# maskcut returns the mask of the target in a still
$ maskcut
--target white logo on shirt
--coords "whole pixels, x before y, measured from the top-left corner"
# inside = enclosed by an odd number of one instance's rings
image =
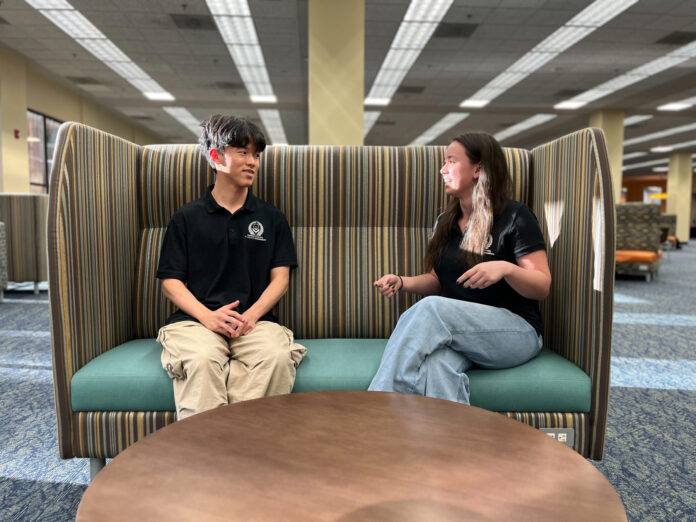
[[[492,246],[493,240],[492,235],[489,235],[488,240],[486,246],[484,250],[484,255],[494,255],[490,248]]]
[[[248,229],[249,234],[245,236],[248,239],[263,241],[267,240],[263,237],[264,227],[260,222],[255,220],[249,224]]]

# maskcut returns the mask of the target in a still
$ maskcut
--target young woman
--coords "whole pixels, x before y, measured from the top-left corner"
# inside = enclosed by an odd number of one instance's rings
[[[438,217],[425,257],[426,273],[412,277],[388,274],[373,283],[385,297],[391,297],[402,290],[429,296],[419,301],[401,316],[387,344],[380,367],[368,389],[376,391],[392,391],[424,395],[469,404],[469,381],[465,372],[473,366],[495,369],[517,366],[535,357],[542,347],[542,321],[537,301],[548,296],[551,279],[545,249],[545,242],[536,218],[525,205],[509,199],[510,179],[502,149],[493,137],[484,133],[467,133],[455,138],[446,150],[446,161],[440,172],[448,195],[453,196],[445,212]]]

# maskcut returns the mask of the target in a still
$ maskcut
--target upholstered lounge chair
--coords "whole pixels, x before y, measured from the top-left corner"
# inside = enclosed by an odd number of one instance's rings
[[[27,194],[1,193],[0,198],[0,221],[4,221],[6,228],[7,268],[7,280],[14,282],[34,282],[34,291],[38,293],[38,283],[47,280],[46,227],[46,215],[48,203],[48,196],[44,194]]]
[[[616,204],[617,227],[616,274],[641,275],[649,282],[657,275],[661,263],[662,253],[660,246],[660,206],[656,204],[649,204],[634,202]]]
[[[659,225],[661,232],[660,240],[662,249],[675,249],[678,244],[678,240],[676,236],[676,226],[677,218],[676,214],[661,214],[659,217]]]
[[[49,269],[52,343],[60,455],[64,457],[110,458],[139,439],[175,420],[171,382],[159,365],[160,348],[153,338],[173,308],[162,296],[154,273],[165,228],[175,208],[201,195],[213,178],[208,166],[194,145],[139,146],[80,124],[66,122],[59,131],[50,192],[49,219]],[[383,272],[419,274],[428,235],[446,199],[438,172],[444,160],[444,146],[386,147],[271,146],[263,154],[255,192],[285,212],[293,231],[300,267],[293,272],[289,292],[279,305],[279,317],[309,350],[298,370],[295,392],[328,389],[365,389],[377,368],[385,343],[400,313],[415,301],[410,295],[384,300],[371,284]],[[542,304],[545,348],[539,357],[520,367],[501,371],[471,370],[471,402],[539,428],[568,428],[574,435],[573,447],[583,455],[600,460],[603,452],[608,393],[614,269],[614,205],[603,132],[587,128],[532,150],[505,149],[514,182],[514,197],[529,204],[538,217],[547,241],[553,283],[550,295]]]

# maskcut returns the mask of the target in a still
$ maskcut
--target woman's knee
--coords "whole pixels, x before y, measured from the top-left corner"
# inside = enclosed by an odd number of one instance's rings
[[[408,318],[415,316],[421,318],[424,316],[430,316],[437,315],[440,308],[446,303],[447,299],[441,296],[427,296],[418,301],[405,312],[401,317]]]

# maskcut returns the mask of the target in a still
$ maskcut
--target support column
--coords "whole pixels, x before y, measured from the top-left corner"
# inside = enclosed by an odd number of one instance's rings
[[[309,0],[308,10],[309,18],[309,104],[309,144],[338,145],[363,145],[364,64],[364,29],[365,25],[364,0]]]
[[[614,199],[616,203],[620,201],[622,185],[623,148],[624,134],[624,112],[619,110],[602,110],[591,115],[589,122],[591,126],[600,128],[604,131],[606,138],[610,167],[614,189]]]
[[[0,48],[0,97],[0,192],[7,192],[28,193],[30,189],[29,172],[29,160],[27,140],[26,66],[24,61],[15,55]]]
[[[666,209],[668,214],[676,214],[677,218],[676,234],[680,242],[688,243],[690,232],[691,206],[692,200],[692,187],[693,173],[691,153],[683,152],[670,154],[669,169],[667,183],[667,202]]]

